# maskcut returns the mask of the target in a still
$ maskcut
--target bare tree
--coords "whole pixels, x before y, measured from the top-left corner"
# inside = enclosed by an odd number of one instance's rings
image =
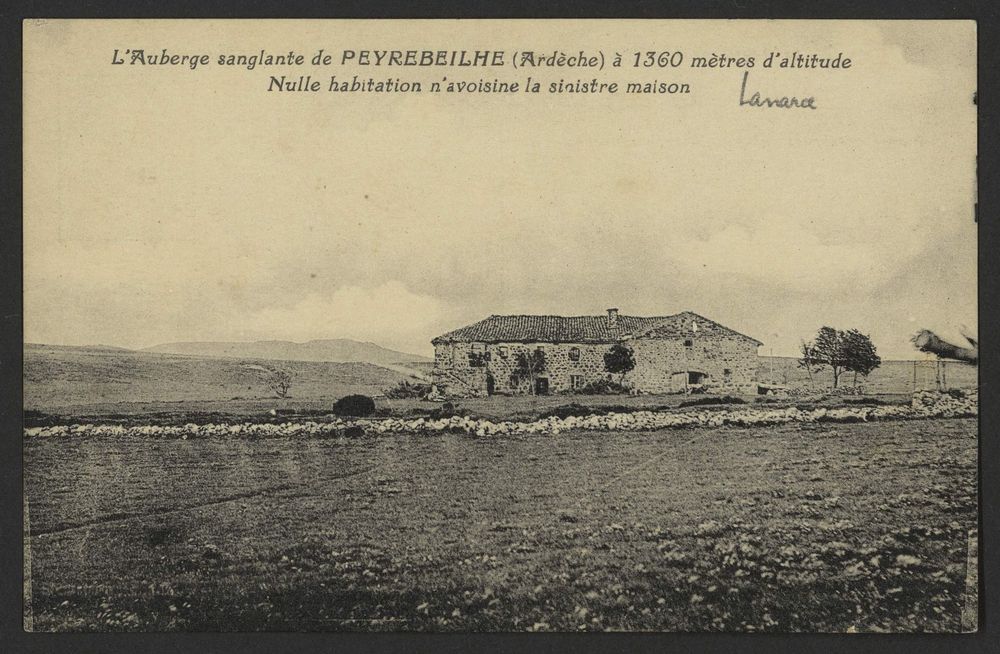
[[[814,373],[819,371],[822,367],[818,361],[812,344],[802,340],[800,346],[801,357],[798,361],[798,367],[806,370],[809,376],[810,388],[814,388]]]
[[[264,375],[264,381],[270,389],[278,398],[285,398],[287,397],[293,381],[293,376],[289,371],[280,369],[269,369]]]

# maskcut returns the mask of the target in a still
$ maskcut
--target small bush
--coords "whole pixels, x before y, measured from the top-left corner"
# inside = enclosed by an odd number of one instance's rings
[[[949,389],[944,392],[953,398],[958,399],[967,399],[967,394],[964,390],[955,388],[957,389]]]
[[[363,395],[349,395],[339,399],[334,405],[332,411],[335,415],[342,416],[362,417],[372,415],[376,409],[373,398]]]
[[[680,408],[694,406],[733,404],[746,404],[746,401],[740,398],[732,396],[707,396],[705,397],[683,401],[679,405]]]
[[[588,383],[578,390],[576,393],[590,395],[606,395],[627,393],[628,389],[623,385],[610,379],[599,379]]]
[[[395,387],[385,390],[384,395],[389,399],[407,399],[416,398],[418,399],[426,397],[430,391],[430,384],[411,383],[407,380],[401,380]]]

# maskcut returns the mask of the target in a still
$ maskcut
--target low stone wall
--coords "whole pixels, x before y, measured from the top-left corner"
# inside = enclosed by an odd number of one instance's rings
[[[467,417],[433,418],[335,419],[329,422],[248,423],[233,425],[218,424],[171,426],[74,425],[29,428],[24,430],[24,438],[146,436],[154,438],[269,438],[326,437],[346,435],[409,433],[428,434],[454,432],[480,436],[526,434],[554,435],[566,431],[636,431],[725,426],[762,426],[792,423],[845,422],[971,417],[978,414],[978,395],[974,392],[961,399],[933,391],[923,391],[915,394],[910,405],[862,406],[811,409],[750,407],[729,409],[694,409],[683,411],[642,411],[566,418],[552,417],[529,422],[495,421]]]

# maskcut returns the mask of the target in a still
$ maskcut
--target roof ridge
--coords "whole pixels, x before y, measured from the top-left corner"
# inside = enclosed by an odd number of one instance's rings
[[[660,330],[667,332],[682,329],[681,323],[688,319],[703,322],[705,326],[754,341],[759,342],[693,311],[687,310],[677,313],[658,316],[644,316],[618,315],[618,325],[613,326],[606,314],[569,316],[553,314],[493,314],[476,322],[455,329],[432,339],[432,343],[453,342],[574,342],[607,343],[617,342],[627,335],[638,336]]]
[[[568,316],[557,314],[534,314],[516,313],[514,314],[492,314],[485,319],[499,317],[541,317],[564,318],[598,318],[603,319],[607,317],[607,313],[597,314],[585,314]],[[662,319],[675,317],[684,313],[694,313],[692,312],[682,312],[677,314],[672,314],[660,316],[642,316],[630,314],[619,314],[619,318],[623,317],[627,317],[645,319]]]

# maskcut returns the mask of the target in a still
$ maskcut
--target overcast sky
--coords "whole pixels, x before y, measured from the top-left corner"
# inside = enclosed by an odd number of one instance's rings
[[[494,313],[597,314],[612,306],[635,316],[694,311],[764,341],[761,354],[795,354],[799,340],[825,325],[869,331],[884,358],[913,358],[908,336],[924,325],[950,333],[959,325],[976,326],[974,34],[971,24],[635,23],[557,25],[425,23],[408,27],[292,23],[177,26],[122,22],[111,25],[53,23],[27,29],[25,73],[25,341],[141,347],[169,341],[354,338],[426,355],[433,336]],[[269,70],[146,70],[108,64],[115,46],[207,52],[362,47],[599,48],[625,50],[641,42],[697,53],[846,52],[855,66],[833,73],[752,70],[749,85],[767,91],[816,95],[817,111],[753,110],[737,106],[741,71],[685,71],[659,76],[692,84],[691,96],[406,96],[384,97],[264,93]],[[317,73],[384,77],[407,72],[341,69]],[[562,71],[539,76],[590,79],[594,72]],[[471,79],[496,73],[435,71]]]

